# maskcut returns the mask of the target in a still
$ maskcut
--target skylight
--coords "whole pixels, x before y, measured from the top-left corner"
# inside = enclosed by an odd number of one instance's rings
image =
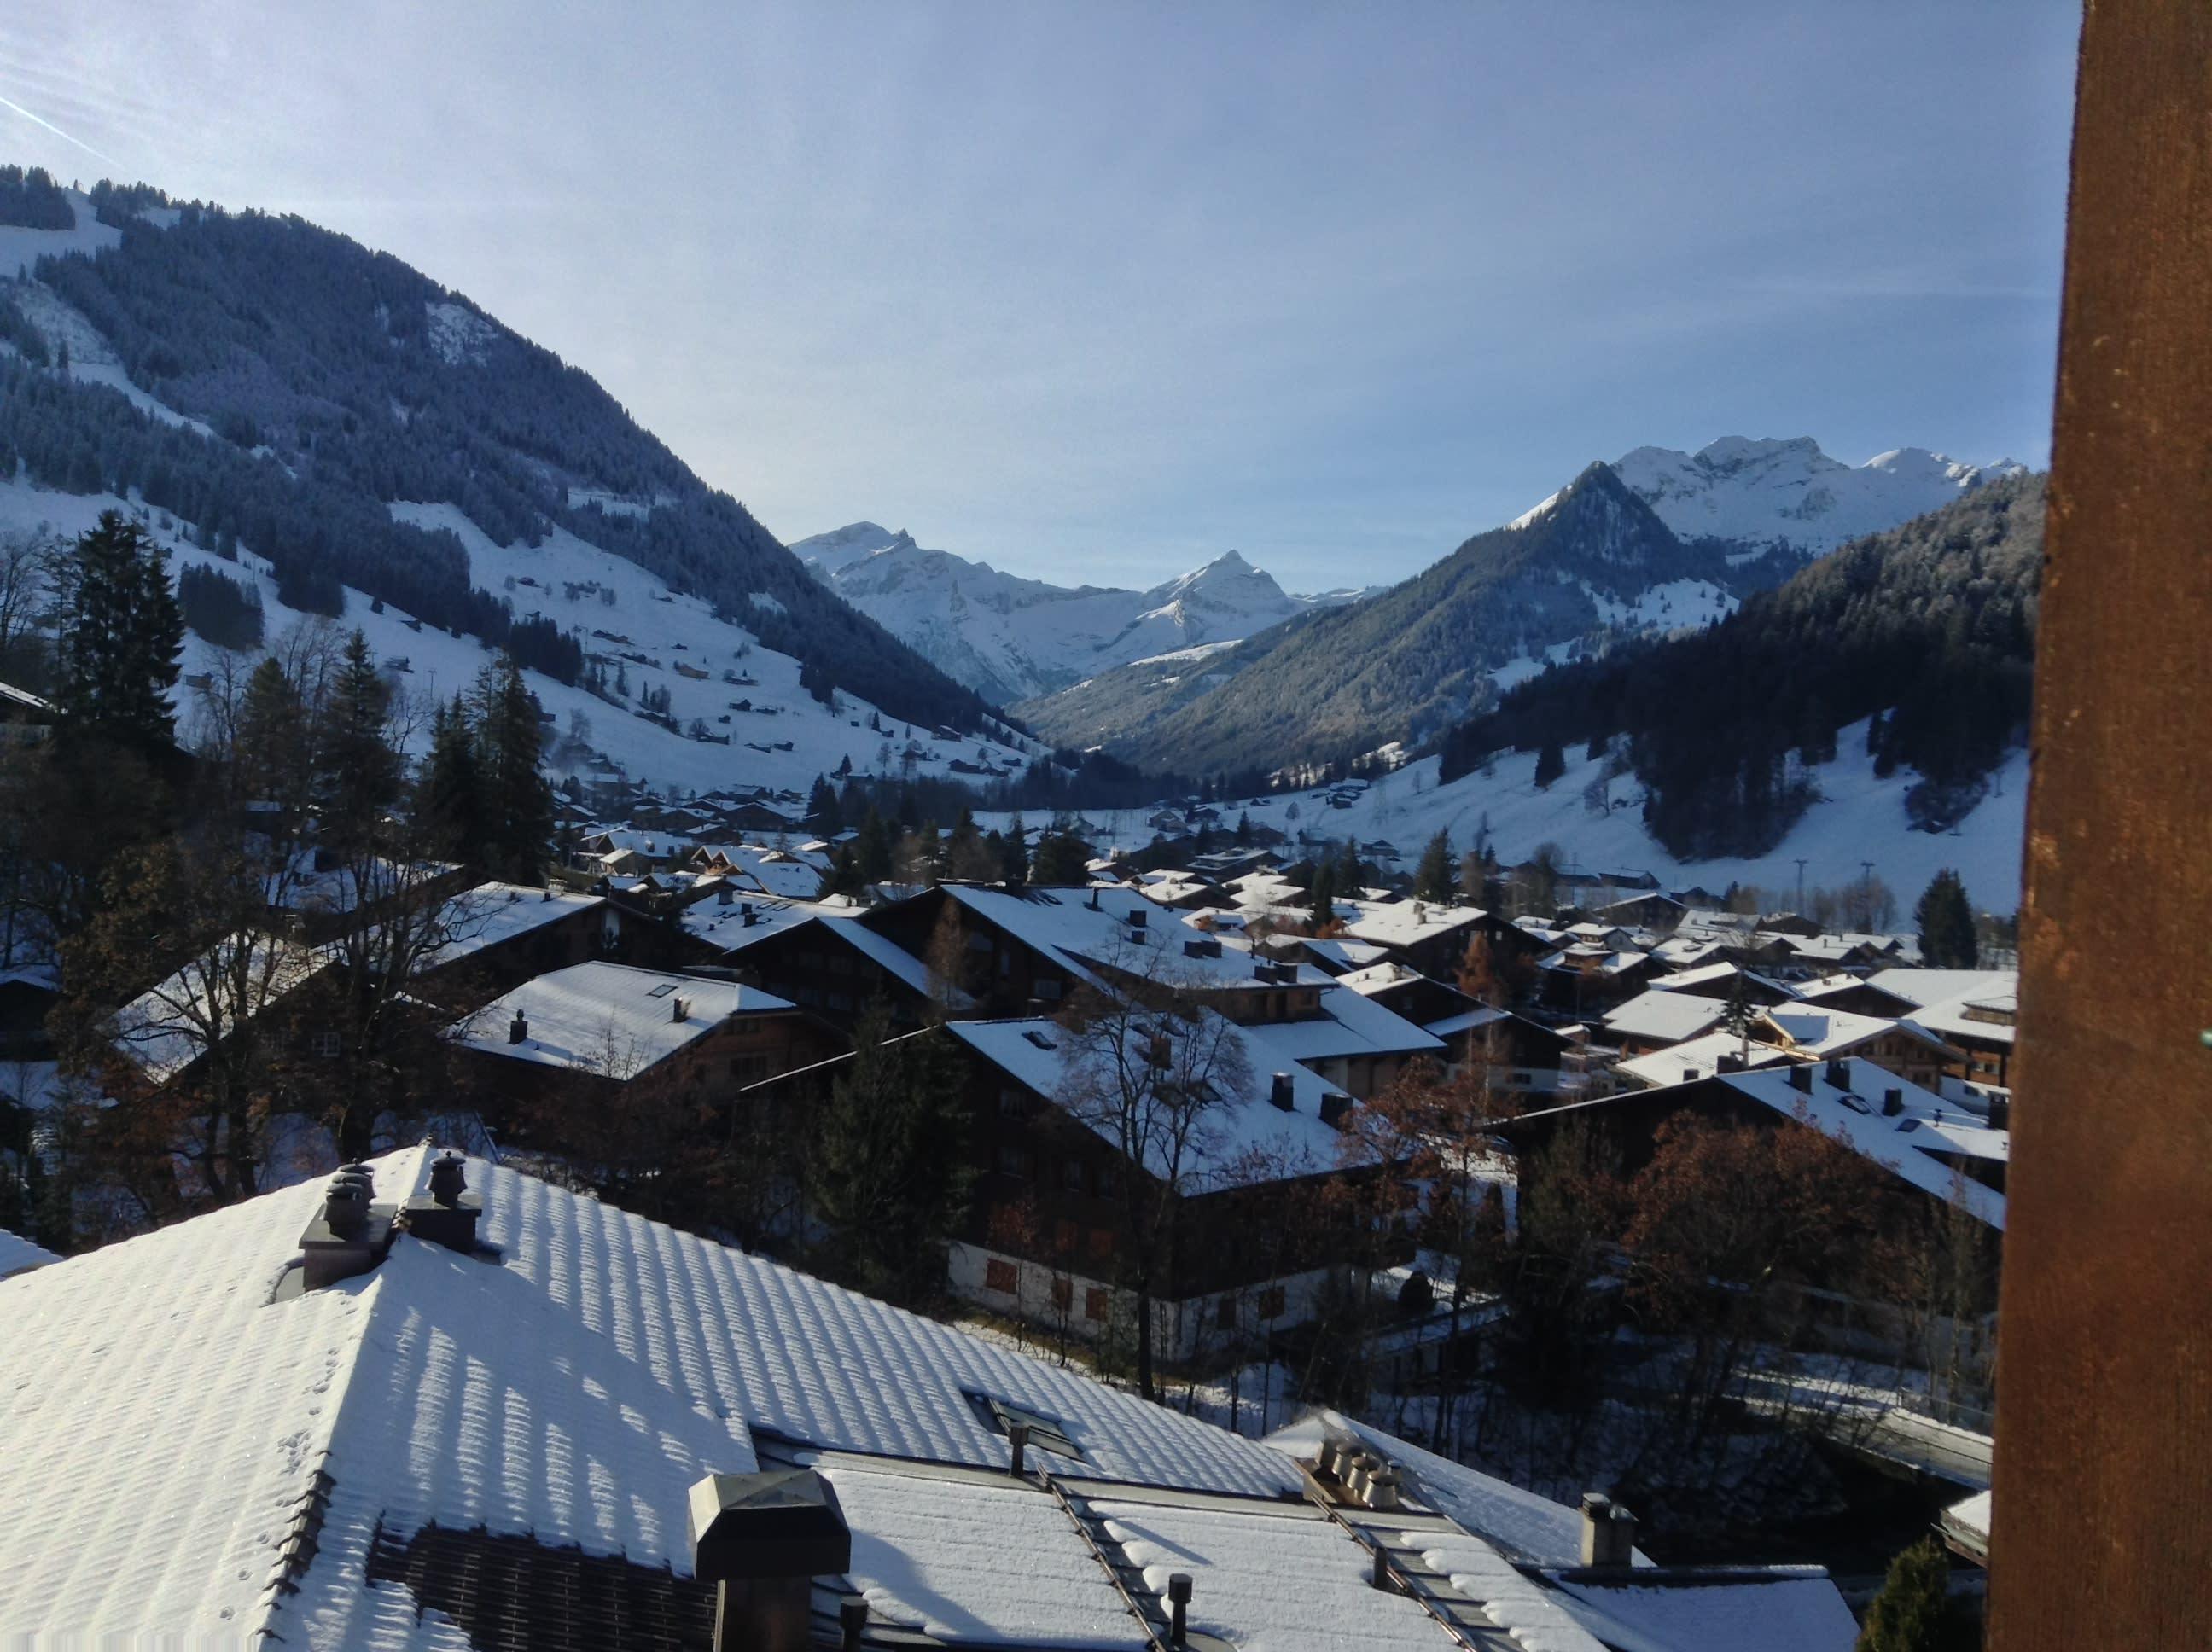
[[[653,999],[665,998],[675,991],[675,982],[663,982],[649,989],[647,996]]]

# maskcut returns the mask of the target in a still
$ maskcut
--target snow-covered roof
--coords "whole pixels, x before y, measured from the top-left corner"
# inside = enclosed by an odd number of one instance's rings
[[[1644,1056],[1619,1061],[1614,1070],[1647,1088],[1661,1088],[1715,1073],[1721,1056],[1742,1054],[1742,1041],[1738,1034],[1720,1029],[1671,1045]],[[1778,1048],[1753,1040],[1749,1046],[1748,1065],[1753,1068],[1779,1063],[1789,1060]]]
[[[1683,968],[1651,981],[1654,989],[1681,992],[1734,978],[1741,967],[1732,963],[1723,962]],[[1741,971],[1747,981],[1774,989],[1787,997],[1797,996],[1796,988],[1749,969]]]
[[[7,1230],[0,1229],[0,1280],[59,1260],[59,1257],[28,1239]]]
[[[1193,1578],[1190,1629],[1268,1652],[1333,1652],[1353,1646],[1381,1652],[1441,1652],[1454,1643],[1419,1604],[1406,1596],[1375,1590],[1370,1580],[1368,1552],[1348,1534],[1306,1505],[1224,1507],[1097,1499],[1091,1505],[1133,1562],[1142,1569],[1144,1586],[1165,1602],[1170,1576],[1182,1571]],[[1584,1652],[1577,1643],[1565,1643],[1556,1652]]]
[[[604,897],[493,881],[481,884],[453,898],[445,920],[453,936],[425,963],[424,968],[443,967],[582,911],[604,906]]]
[[[1215,1066],[1218,1083],[1238,1051],[1248,1076],[1243,1093],[1225,1096],[1206,1112],[1183,1157],[1185,1191],[1200,1193],[1325,1170],[1336,1164],[1339,1132],[1319,1117],[1322,1097],[1339,1093],[1273,1041],[1273,1028],[1241,1028],[1203,1011],[1203,1037],[1225,1036],[1226,1046]],[[949,1022],[945,1029],[1036,1093],[1054,1100],[1066,1089],[1085,1058],[1080,1044],[1066,1029],[1049,1018]],[[1286,1112],[1272,1104],[1273,1075],[1278,1072],[1291,1077],[1292,1107]],[[1109,1128],[1102,1121],[1082,1121],[1110,1141]],[[1164,1175],[1165,1163],[1155,1158],[1146,1169]]]
[[[1651,1583],[1600,1582],[1585,1576],[1558,1580],[1553,1599],[1581,1628],[1606,1645],[1625,1648],[1692,1649],[1699,1652],[1849,1652],[1856,1642],[1859,1625],[1832,1580],[1816,1569],[1772,1569],[1757,1581]]]
[[[2017,1007],[2016,984],[2009,981],[2001,985],[1980,987],[1923,1005],[1914,1012],[1906,1024],[1916,1024],[1939,1036],[1954,1036],[2006,1045],[2014,1042]]]
[[[1965,998],[2017,993],[2018,971],[2010,969],[1947,969],[1899,967],[1881,970],[1868,977],[1870,984],[1893,993],[1920,1007]]]
[[[1267,1043],[1301,1061],[1387,1054],[1438,1054],[1443,1047],[1440,1038],[1358,992],[1340,984],[1324,988],[1320,995],[1322,1017],[1267,1023],[1263,1030]]]
[[[1337,902],[1337,911],[1347,933],[1355,938],[1386,947],[1404,947],[1484,920],[1488,915],[1482,908],[1409,901],[1395,901],[1386,904]]]
[[[0,1639],[255,1641],[404,1649],[453,1647],[453,1629],[399,1582],[366,1576],[374,1540],[403,1540],[428,1525],[535,1539],[689,1576],[685,1491],[702,1473],[754,1469],[756,1430],[822,1449],[1001,1471],[1007,1442],[981,1420],[968,1394],[989,1396],[1053,1418],[1085,1455],[1053,1463],[1059,1475],[1276,1499],[1297,1489],[1297,1471],[1278,1453],[1059,1367],[501,1168],[470,1160],[492,1263],[404,1236],[368,1274],[283,1302],[269,1299],[323,1193],[319,1186],[289,1187],[0,1283],[0,1392],[9,1394],[9,1472],[0,1482]],[[848,1509],[878,1586],[915,1588],[955,1528],[1012,1532],[1034,1520],[953,1488],[933,1505],[940,1531],[918,1534],[896,1490],[869,1485]],[[400,1201],[427,1183],[427,1150],[415,1148],[373,1163],[378,1200]],[[993,1552],[1030,1559],[1066,1552],[1059,1545]]]
[[[1608,1031],[1620,1036],[1678,1042],[1707,1031],[1725,1017],[1729,1007],[1722,1001],[1681,992],[1653,987],[1607,1011],[1601,1019]]]
[[[1023,894],[949,884],[944,890],[963,908],[1006,931],[1030,946],[1073,966],[1087,980],[1098,966],[1152,976],[1190,990],[1266,989],[1291,983],[1258,981],[1252,957],[1232,948],[1216,957],[1204,945],[1194,956],[1191,947],[1216,939],[1174,911],[1101,892],[1096,906],[1076,892],[1033,889]],[[1311,965],[1296,964],[1297,985],[1327,986],[1334,978]],[[1133,928],[1127,921],[1132,908],[1146,914],[1143,929]]]
[[[1926,1045],[1936,1054],[1944,1054],[1948,1048],[1940,1037],[1908,1019],[1900,1021],[1836,1010],[1794,1005],[1760,1011],[1757,1018],[1787,1036],[1790,1048],[1817,1055],[1840,1054],[1881,1036],[1897,1034]]]
[[[1373,944],[1344,938],[1303,938],[1299,944],[1311,955],[1340,964],[1349,973],[1360,972],[1388,958],[1388,949]]]
[[[2005,1196],[1961,1175],[1934,1154],[1969,1151],[1960,1136],[1985,1150],[1974,1157],[2001,1157],[1992,1144],[1971,1136],[1980,1127],[1954,1105],[1863,1058],[1838,1057],[1844,1084],[1830,1084],[1826,1062],[1717,1075],[1717,1081],[1783,1114],[1798,1117],[1894,1172],[1924,1193],[1951,1201],[2000,1231],[2005,1225]],[[1902,1109],[1893,1116],[1882,1112],[1886,1091],[1898,1090]],[[1810,1074],[1809,1094],[1790,1084],[1792,1070]],[[1954,1127],[1948,1132],[1934,1127],[1939,1120]],[[1856,1097],[1859,1106],[1847,1105],[1844,1096]]]
[[[789,1001],[738,983],[594,960],[568,967],[526,982],[453,1026],[453,1037],[471,1049],[523,1061],[628,1077],[659,1063],[736,1015],[790,1010]],[[518,1011],[526,1017],[527,1036],[520,1042],[508,1042],[511,1019]]]
[[[925,963],[854,918],[825,918],[823,922],[823,933],[843,941],[918,993],[929,997],[933,990],[931,974]],[[955,1008],[971,1007],[975,1001],[968,993],[947,981],[934,982],[934,989],[945,993]]]
[[[1469,1009],[1425,1023],[1425,1029],[1440,1039],[1447,1038],[1462,1032],[1472,1030],[1510,1017],[1510,1011],[1485,1005],[1476,1005]]]
[[[227,1039],[240,1023],[255,1019],[322,971],[331,960],[327,951],[278,937],[234,938],[183,967],[119,1009],[115,1018],[116,1046],[154,1084],[167,1084],[208,1052],[210,1036]]]
[[[821,890],[823,870],[813,859],[772,847],[741,843],[700,846],[694,858],[704,857],[703,863],[728,868],[734,880],[763,894],[789,900],[811,900]]]

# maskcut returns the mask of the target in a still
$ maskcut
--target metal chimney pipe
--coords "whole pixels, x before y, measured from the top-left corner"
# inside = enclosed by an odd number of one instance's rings
[[[1009,1474],[1018,1479],[1024,1473],[1025,1451],[1030,1432],[1029,1426],[1024,1424],[1014,1423],[1007,1424],[1006,1434],[1011,1446]]]
[[[1187,1626],[1187,1609],[1193,1594],[1193,1579],[1190,1574],[1178,1572],[1170,1575],[1168,1591],[1171,1611],[1170,1643],[1176,1646],[1186,1645]]]
[[[1389,1571],[1389,1559],[1387,1551],[1378,1540],[1371,1549],[1371,1563],[1370,1582],[1372,1587],[1378,1590],[1388,1592],[1392,1588]]]

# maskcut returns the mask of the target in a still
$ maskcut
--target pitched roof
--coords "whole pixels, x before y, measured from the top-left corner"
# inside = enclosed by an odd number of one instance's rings
[[[58,1256],[27,1238],[0,1228],[0,1279],[61,1260]]]
[[[1320,1171],[1334,1166],[1340,1133],[1320,1119],[1322,1097],[1339,1093],[1272,1041],[1273,1028],[1241,1028],[1208,1011],[1200,1012],[1206,1037],[1219,1034],[1226,1040],[1220,1074],[1240,1056],[1247,1075],[1243,1087],[1206,1110],[1183,1157],[1185,1192],[1200,1193]],[[1086,1057],[1084,1048],[1057,1021],[1030,1019],[948,1022],[945,1029],[1041,1096],[1052,1100],[1066,1090]],[[1292,1107],[1287,1112],[1272,1104],[1273,1075],[1280,1071],[1291,1078]],[[1165,1161],[1156,1157],[1146,1166],[1154,1175],[1165,1175]],[[1103,1137],[1112,1139],[1103,1122],[1083,1120]]]
[[[369,1274],[284,1302],[269,1299],[322,1192],[291,1187],[0,1283],[0,1392],[9,1394],[9,1473],[0,1482],[0,1641],[65,1631],[82,1638],[254,1638],[398,1649],[454,1644],[407,1588],[368,1576],[373,1546],[436,1527],[521,1536],[689,1576],[685,1490],[701,1474],[754,1468],[757,1433],[830,1449],[1003,1470],[1006,1445],[967,1396],[986,1394],[1054,1418],[1085,1457],[1054,1463],[1060,1475],[1273,1498],[1297,1490],[1297,1472],[1279,1454],[1055,1366],[478,1160],[467,1175],[485,1202],[481,1236],[499,1254],[491,1264],[405,1236]],[[402,1200],[427,1180],[427,1151],[416,1148],[373,1163],[379,1200]],[[1007,1530],[995,1504],[944,1493],[939,1518]],[[878,1509],[873,1485],[855,1497],[856,1509]]]
[[[605,905],[604,897],[493,881],[458,894],[448,904],[446,921],[451,927],[452,938],[422,966],[426,969],[443,967],[574,914]]]
[[[451,1036],[469,1048],[521,1061],[629,1077],[665,1060],[733,1016],[791,1010],[790,1001],[731,981],[641,969],[604,961],[589,961],[543,975],[516,987],[453,1027]],[[527,1036],[520,1042],[509,1042],[510,1020],[518,1011],[526,1017]],[[677,1004],[684,1005],[684,1019],[676,1019]]]
[[[1617,1006],[1601,1017],[1606,1029],[1616,1036],[1679,1042],[1707,1031],[1724,1018],[1729,1010],[1725,1002],[1678,991],[1653,987]]]

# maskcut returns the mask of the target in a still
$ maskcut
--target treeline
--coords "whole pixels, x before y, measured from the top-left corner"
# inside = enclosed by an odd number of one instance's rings
[[[1703,633],[1619,648],[1598,659],[1551,671],[1508,694],[1495,711],[1461,726],[1441,742],[1443,780],[1454,779],[1504,749],[1544,751],[1626,735],[1633,770],[1647,788],[1645,822],[1656,838],[1679,859],[1759,854],[1771,848],[1815,795],[1803,768],[1834,757],[1838,730],[1865,719],[1878,774],[1908,766],[1921,775],[1906,802],[1916,825],[1945,830],[1979,800],[1989,774],[2021,733],[2029,711],[2044,514],[2044,479],[2027,476],[1990,483],[1931,515],[1844,547]]]
[[[0,167],[0,224],[47,230],[68,230],[75,226],[74,212],[62,188],[43,167]]]
[[[325,585],[349,583],[441,625],[483,633],[488,610],[472,604],[465,554],[453,539],[388,522],[387,501],[450,501],[501,545],[538,544],[550,524],[563,525],[716,606],[769,647],[826,669],[840,688],[920,720],[976,728],[987,707],[816,582],[736,500],[711,492],[585,373],[509,332],[402,262],[299,220],[181,205],[173,228],[155,228],[135,214],[167,200],[157,190],[105,186],[94,193],[124,238],[103,256],[42,260],[39,276],[102,332],[133,381],[216,431],[233,452],[226,461],[166,427],[146,433],[107,404],[29,409],[6,437],[52,484],[82,492],[115,480],[163,482],[162,469],[205,472],[175,484],[210,496],[177,514],[235,533],[278,567],[313,568]],[[653,502],[636,516],[569,503],[573,486]]]

